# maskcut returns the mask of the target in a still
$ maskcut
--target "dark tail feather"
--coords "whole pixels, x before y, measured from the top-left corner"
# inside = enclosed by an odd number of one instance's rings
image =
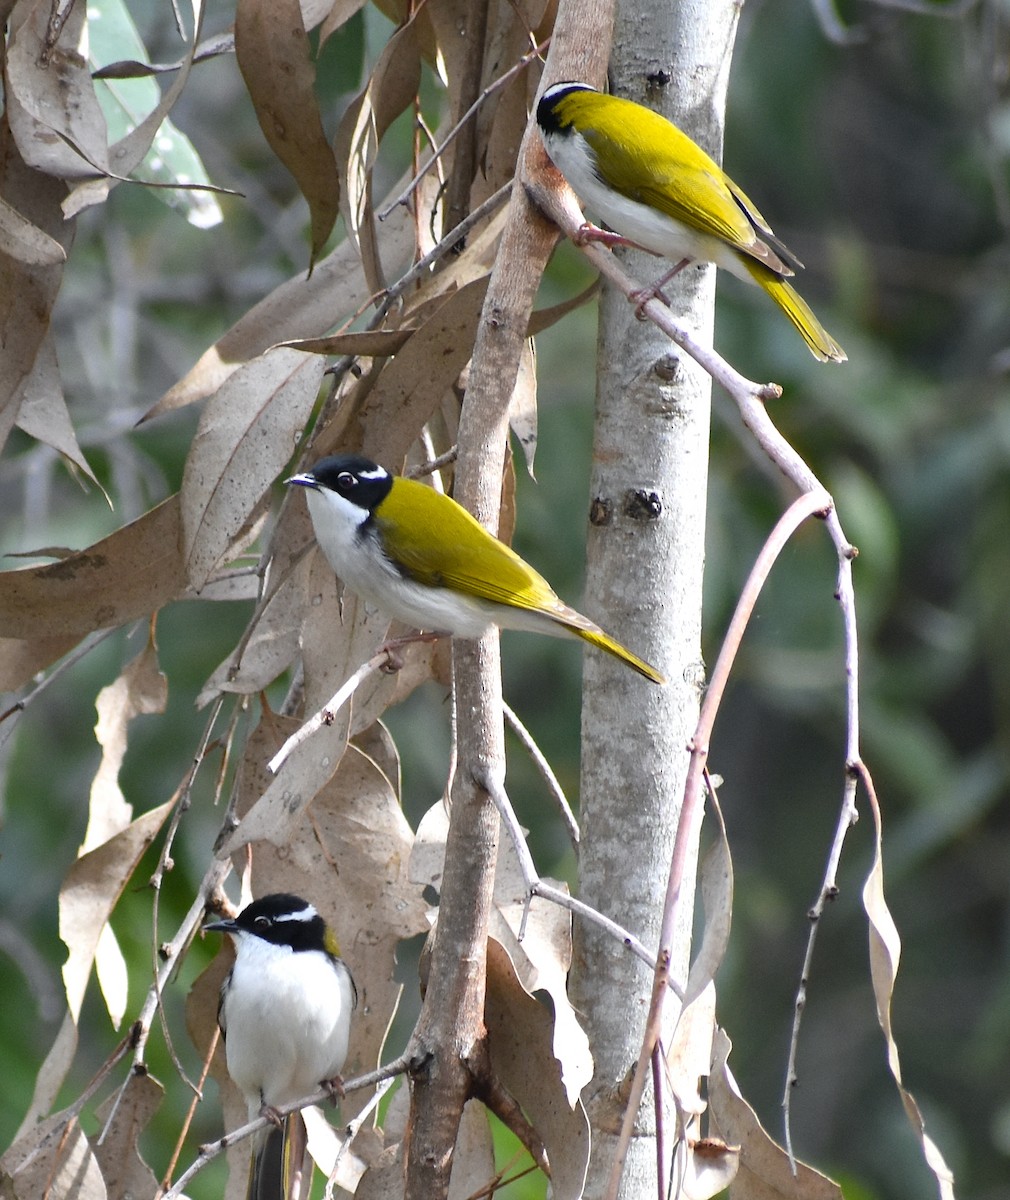
[[[269,1128],[254,1153],[247,1200],[299,1200],[303,1192],[307,1195],[311,1174],[306,1168],[307,1129],[300,1113],[294,1113],[285,1118],[283,1128]]]

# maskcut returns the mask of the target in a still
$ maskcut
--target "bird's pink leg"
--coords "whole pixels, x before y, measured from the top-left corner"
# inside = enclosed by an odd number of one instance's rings
[[[629,300],[636,305],[635,315],[638,320],[644,320],[644,309],[649,300],[657,298],[669,307],[669,301],[662,290],[666,284],[694,260],[683,258],[676,265],[653,284],[641,289],[636,289],[629,294]]]
[[[582,224],[576,232],[572,240],[576,245],[581,246],[596,242],[612,248],[618,246],[625,246],[635,248],[640,248],[637,243],[611,231],[603,229],[587,221]]]

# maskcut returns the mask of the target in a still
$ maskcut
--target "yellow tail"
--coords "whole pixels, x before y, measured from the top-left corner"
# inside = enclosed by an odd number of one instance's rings
[[[569,625],[571,632],[593,645],[613,655],[656,684],[665,684],[665,677],[649,664],[634,654],[601,630],[580,628]]]
[[[792,322],[806,342],[813,355],[821,361],[843,362],[847,360],[847,354],[823,327],[802,297],[780,276],[758,261],[743,256],[744,265],[757,284],[766,291]]]

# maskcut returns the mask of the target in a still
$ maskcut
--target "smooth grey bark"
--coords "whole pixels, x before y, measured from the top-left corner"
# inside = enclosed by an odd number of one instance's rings
[[[665,673],[669,683],[658,688],[602,654],[586,655],[582,728],[580,896],[638,935],[648,947],[657,947],[672,847],[704,674],[700,644],[711,380],[650,323],[637,321],[627,298],[605,287],[600,306],[597,394],[588,537],[587,612]],[[610,63],[612,92],[663,111],[718,159],[721,152],[726,89],[739,5],[732,0],[620,0]],[[620,1086],[631,1075],[639,1055],[651,988],[651,974],[612,940],[576,921],[571,990],[576,1009],[585,1015],[597,1071],[586,1094],[595,1141],[586,1197],[599,1196],[605,1188],[623,1109]],[[715,269],[691,267],[665,288],[677,316],[704,340],[713,336]],[[629,1153],[620,1194],[637,1197],[655,1194],[656,1150],[650,1088]],[[693,882],[686,881],[671,974],[683,982],[689,960]],[[641,252],[627,252],[627,269],[647,284],[670,265]],[[673,1002],[666,1007],[670,1022],[678,1015]]]

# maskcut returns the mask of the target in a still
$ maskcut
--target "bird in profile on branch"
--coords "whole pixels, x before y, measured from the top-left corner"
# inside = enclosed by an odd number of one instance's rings
[[[558,598],[548,582],[516,553],[489,532],[452,498],[419,482],[391,474],[381,466],[356,454],[327,457],[286,482],[305,488],[315,536],[330,566],[352,591],[396,619],[421,630],[474,638],[494,626],[582,639],[614,656],[656,684],[666,682],[657,670]]]
[[[787,280],[802,264],[775,235],[750,199],[695,142],[664,117],[635,102],[602,93],[582,82],[561,82],[546,89],[537,107],[537,120],[546,151],[578,197],[609,226],[613,233],[585,224],[578,238],[635,246],[672,260],[675,266],[651,287],[633,294],[640,308],[654,295],[664,300],[661,287],[692,262],[710,262],[763,289],[793,323],[815,357],[822,361],[845,362],[845,352]]]

